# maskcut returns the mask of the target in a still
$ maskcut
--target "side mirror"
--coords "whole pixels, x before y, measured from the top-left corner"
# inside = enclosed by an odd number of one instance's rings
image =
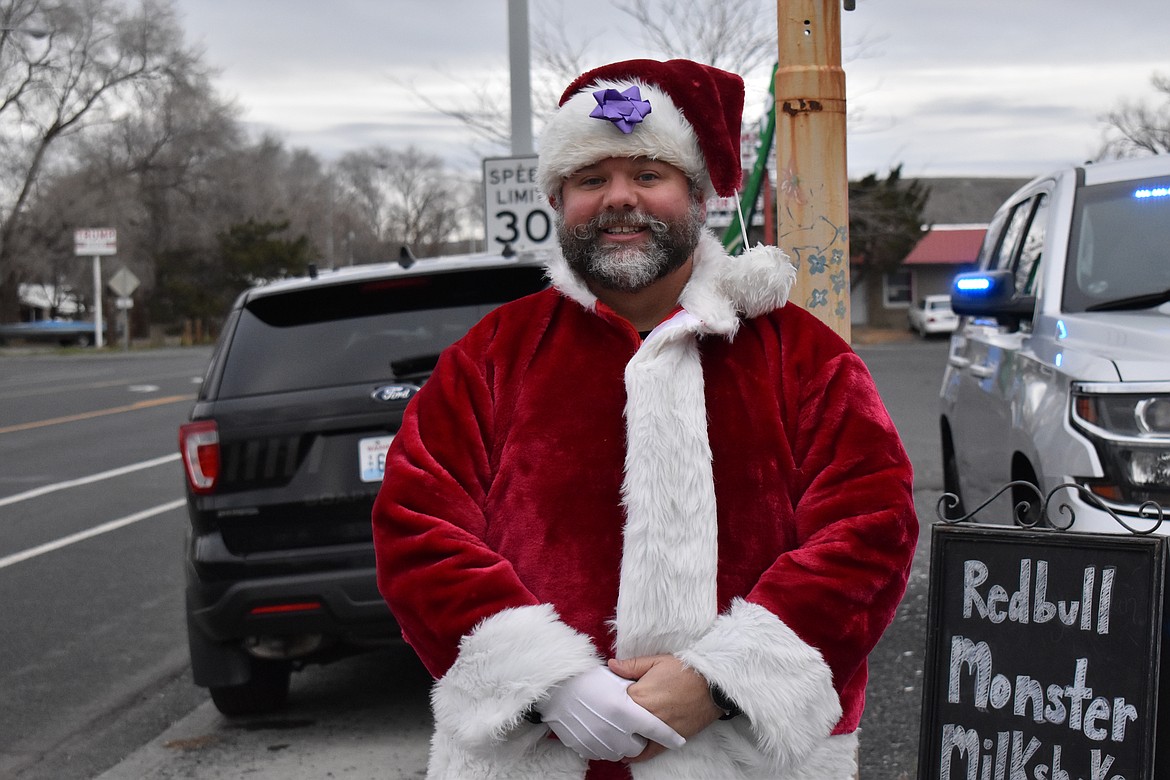
[[[1014,328],[1019,326],[1020,321],[1032,318],[1036,304],[1035,296],[1018,296],[1015,286],[1014,273],[1005,270],[966,273],[957,275],[952,285],[951,296],[952,308],[956,314],[980,317],[993,317],[1000,323]]]

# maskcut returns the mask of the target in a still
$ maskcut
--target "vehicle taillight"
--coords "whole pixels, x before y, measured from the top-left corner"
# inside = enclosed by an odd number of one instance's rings
[[[209,493],[213,490],[220,471],[220,451],[217,426],[214,421],[200,421],[181,425],[179,432],[179,443],[186,474],[190,487],[195,493],[204,494]]]

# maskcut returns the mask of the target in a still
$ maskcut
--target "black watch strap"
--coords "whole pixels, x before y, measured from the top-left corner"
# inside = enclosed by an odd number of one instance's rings
[[[736,705],[720,687],[712,683],[709,687],[711,696],[716,706],[724,712],[719,720],[729,720],[741,714],[742,710]]]

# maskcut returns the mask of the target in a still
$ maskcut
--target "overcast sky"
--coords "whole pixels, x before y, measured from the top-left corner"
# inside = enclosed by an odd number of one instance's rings
[[[843,13],[842,31],[850,120],[848,155],[851,178],[903,164],[905,176],[1029,176],[1092,157],[1101,142],[1101,114],[1127,100],[1157,100],[1149,79],[1157,71],[1170,75],[1166,37],[1170,27],[1170,0],[966,0],[857,0],[857,10]],[[222,94],[235,99],[248,126],[273,132],[292,146],[306,147],[331,160],[344,151],[380,144],[399,149],[413,145],[463,167],[477,169],[482,155],[507,155],[508,149],[486,147],[457,123],[426,106],[407,85],[446,105],[468,105],[475,84],[506,90],[508,81],[508,0],[176,0],[189,41],[203,48],[206,62],[220,71],[217,83]],[[587,48],[590,67],[619,59],[660,55],[645,48],[628,19],[605,0],[529,0],[532,28],[559,18]],[[748,104],[759,106],[767,89],[766,74],[747,74]]]

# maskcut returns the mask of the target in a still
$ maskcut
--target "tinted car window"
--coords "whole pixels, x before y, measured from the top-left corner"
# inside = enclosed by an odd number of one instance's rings
[[[1009,269],[1013,267],[1013,259],[1026,226],[1031,210],[1031,200],[1018,204],[1011,213],[1001,238],[991,259],[989,268],[996,269]]]
[[[1043,193],[1037,196],[1033,213],[1023,240],[1015,271],[1016,287],[1022,295],[1035,295],[1037,291],[1036,287],[1040,276],[1037,272],[1039,268],[1044,245],[1047,221],[1047,211],[1048,197]]]
[[[1170,261],[1166,258],[1170,242],[1170,183],[1164,178],[1083,187],[1075,206],[1066,275],[1064,308],[1069,311],[1081,312],[1091,307],[1170,288]]]
[[[218,396],[224,398],[319,388],[342,382],[409,380],[430,373],[441,351],[465,334],[469,327],[502,302],[542,289],[546,284],[541,268],[521,267],[501,273],[466,272],[426,276],[394,278],[356,284],[325,286],[252,300],[242,312],[223,371]],[[274,353],[284,356],[278,361],[269,359]]]

